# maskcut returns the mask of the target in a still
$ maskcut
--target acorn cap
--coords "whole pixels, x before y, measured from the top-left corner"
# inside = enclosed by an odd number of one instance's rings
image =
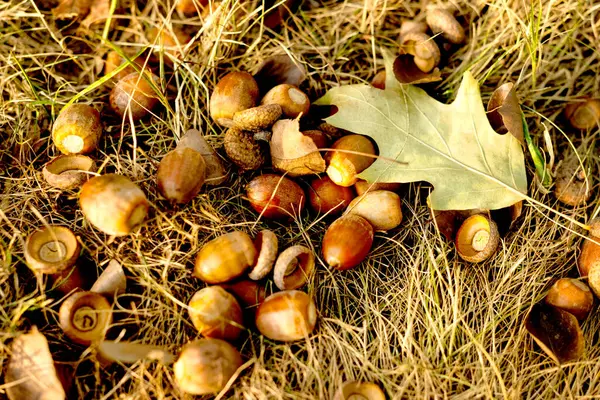
[[[336,393],[333,400],[351,400],[355,399],[366,400],[386,400],[385,394],[379,386],[371,382],[349,381],[345,381]]]
[[[36,272],[47,274],[54,274],[64,271],[74,265],[80,253],[81,246],[73,232],[66,227],[62,226],[51,225],[42,228],[34,232],[27,237],[25,244],[24,253],[26,262],[30,269]]]
[[[89,172],[95,168],[95,162],[89,157],[82,155],[61,155],[54,158],[45,164],[42,173],[47,183],[56,188],[63,189],[72,189],[80,186],[88,180],[90,176]]]
[[[577,319],[575,316],[568,312],[547,304],[535,304],[526,318],[525,327],[535,341],[542,349],[550,357],[559,364],[577,360],[583,355],[585,348],[585,341]]]
[[[235,128],[229,128],[225,134],[224,139],[224,148],[227,155],[232,162],[244,170],[255,170],[261,167],[265,162],[265,156],[266,150],[261,147],[260,144],[254,141],[251,133]]]
[[[445,39],[454,44],[459,44],[465,41],[465,32],[463,28],[449,11],[439,8],[428,9],[426,16],[426,21],[433,33],[436,34],[440,33]]]
[[[267,129],[273,125],[282,115],[282,109],[280,105],[276,104],[266,104],[268,105],[263,105],[237,112],[233,115],[233,123],[236,128],[248,131],[259,131]]]
[[[311,276],[315,268],[315,256],[312,250],[304,246],[296,245],[288,248],[281,253],[277,259],[274,270],[274,281],[277,287],[281,290],[290,290],[297,289],[305,285],[308,280]]]
[[[278,252],[278,240],[276,235],[271,231],[266,229],[259,232],[254,240],[254,244],[258,252],[256,263],[248,275],[251,280],[259,280],[267,276],[273,268]]]
[[[438,47],[434,40],[430,36],[425,33],[419,32],[410,32],[405,35],[402,38],[401,44],[405,47],[405,51],[415,57],[415,64],[424,72],[429,72],[439,64],[441,55]]]
[[[102,340],[112,320],[112,310],[110,305],[106,298],[100,294],[93,292],[76,292],[64,301],[59,310],[59,324],[66,336],[70,338],[73,342],[87,346],[94,342]]]

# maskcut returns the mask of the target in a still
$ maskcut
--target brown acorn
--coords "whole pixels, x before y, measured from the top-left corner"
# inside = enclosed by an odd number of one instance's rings
[[[309,190],[309,203],[312,209],[318,213],[329,213],[329,215],[337,215],[342,214],[352,200],[356,197],[354,192],[351,187],[345,187],[337,185],[326,175],[322,177],[314,179],[310,184],[311,190]]]
[[[102,126],[99,112],[91,106],[84,104],[73,104],[62,109],[55,121],[52,127],[52,138],[54,143],[61,152],[65,154],[74,154],[89,153],[95,149],[102,134]]]
[[[306,115],[310,108],[310,101],[307,95],[298,88],[297,86],[289,84],[280,84],[269,90],[264,96],[261,101],[261,105],[273,104],[277,104],[281,106],[284,115],[289,118],[295,118],[302,113],[302,115]]]
[[[496,223],[485,215],[481,214],[477,214],[469,217],[462,223],[456,234],[455,243],[458,254],[463,260],[474,263],[485,261],[494,254],[498,246],[500,238]]]
[[[216,284],[230,281],[242,275],[255,262],[256,256],[256,249],[250,237],[245,232],[237,231],[233,231],[220,236],[210,241],[203,246],[196,256],[194,271],[194,276],[210,284]]]
[[[596,218],[589,223],[591,229],[587,239],[583,239],[581,246],[581,252],[578,259],[578,269],[581,277],[587,277],[593,267],[597,265],[600,266],[600,246],[592,241],[600,242],[600,236],[596,236],[593,234],[600,234],[599,227],[600,229],[600,219]]]
[[[273,294],[265,299],[260,306],[256,315],[256,325],[261,334],[273,340],[288,342],[304,339],[310,335],[315,327],[317,319],[317,313],[315,304],[311,297],[307,294],[303,292],[295,290],[285,290]]]
[[[403,217],[401,209],[401,201],[400,196],[393,192],[385,190],[377,190],[375,191],[370,191],[356,198],[349,204],[345,213],[358,215],[366,219],[372,225],[375,230],[381,231],[385,231],[396,228],[402,221]]]
[[[441,8],[432,8],[427,11],[426,16],[426,21],[431,30],[435,34],[441,34],[445,39],[454,44],[459,44],[464,42],[466,37],[464,29],[456,19],[453,14],[446,10]]]
[[[274,174],[264,174],[255,178],[246,186],[247,196],[253,209],[266,218],[289,218],[299,214],[304,208],[306,196],[302,188],[295,182],[288,178]]]
[[[584,283],[576,279],[568,278],[562,278],[555,282],[548,292],[545,298],[546,303],[569,312],[574,315],[580,321],[584,320],[591,311],[594,303],[594,299],[589,287]]]
[[[598,99],[584,98],[583,101],[576,101],[568,104],[565,109],[565,114],[569,122],[574,128],[582,130],[596,128],[600,123],[600,100]]]
[[[358,196],[364,195],[363,194],[368,191],[385,190],[395,192],[401,188],[402,183],[390,182],[375,182],[371,183],[361,179],[358,179],[354,186],[354,187]]]
[[[144,117],[159,103],[159,96],[148,81],[153,81],[155,87],[159,88],[159,78],[152,74],[146,72],[142,75],[136,71],[126,76],[116,83],[110,94],[110,105],[113,110],[122,117],[130,111],[132,119],[135,121]]]
[[[202,289],[194,294],[189,303],[189,313],[192,321],[199,333],[206,337],[221,339],[230,341],[235,340],[240,336],[242,327],[242,309],[234,296],[221,287],[217,286],[210,286]]]
[[[167,199],[174,203],[185,204],[194,198],[200,191],[206,179],[206,164],[202,154],[190,148],[179,148],[169,152],[161,161],[158,167],[157,176],[157,184],[159,192]]]
[[[365,136],[353,134],[344,136],[337,140],[332,146],[332,148],[338,150],[326,153],[326,161],[328,161],[328,166],[326,172],[333,182],[338,185],[347,187],[355,184],[358,180],[357,175],[368,167],[375,161],[375,157],[369,157],[368,155],[375,155],[376,151],[374,146],[370,139]],[[358,153],[363,153],[367,155],[357,154]]]
[[[259,89],[257,84],[252,75],[246,72],[237,72],[233,71],[222,77],[215,87],[210,99],[210,112],[212,119],[220,125],[231,127],[233,117],[235,113],[257,106],[259,94]]]
[[[360,264],[366,257],[371,249],[374,237],[374,230],[370,223],[362,217],[353,214],[349,214],[341,217],[332,223],[327,230],[323,238],[322,249],[322,253],[325,260],[328,265],[336,269],[343,271],[353,268]]]

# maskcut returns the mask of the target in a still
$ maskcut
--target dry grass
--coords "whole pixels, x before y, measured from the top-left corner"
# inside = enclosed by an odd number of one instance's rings
[[[23,262],[22,245],[27,234],[44,223],[69,225],[80,237],[90,275],[97,275],[112,257],[121,261],[127,270],[130,291],[119,299],[109,337],[165,346],[173,352],[197,336],[184,305],[202,284],[190,275],[193,256],[203,243],[235,227],[253,233],[266,226],[275,229],[284,245],[301,242],[318,250],[327,221],[305,212],[292,223],[259,222],[243,197],[243,186],[254,174],[234,175],[226,187],[208,189],[186,207],[171,208],[158,198],[154,180],[157,163],[186,129],[198,128],[219,148],[222,130],[210,121],[206,102],[218,78],[229,69],[252,70],[264,57],[287,50],[306,66],[310,74],[305,88],[314,99],[335,85],[369,81],[383,66],[378,49],[381,45],[395,50],[401,19],[416,15],[424,4],[399,0],[306,1],[302,9],[275,31],[261,27],[261,11],[249,14],[257,2],[225,1],[225,9],[241,11],[227,15],[216,25],[204,27],[198,18],[184,20],[162,2],[119,2],[127,14],[115,15],[117,26],[108,31],[107,39],[117,46],[137,51],[149,42],[141,32],[153,26],[181,26],[194,36],[183,63],[172,73],[165,67],[161,72],[171,109],[159,111],[154,118],[131,125],[108,112],[109,83],[101,85],[82,98],[103,110],[105,137],[95,156],[103,172],[118,172],[133,178],[143,188],[154,207],[145,225],[133,235],[109,241],[107,236],[89,226],[77,206],[77,192],[62,192],[48,187],[39,175],[43,164],[58,152],[49,140],[50,123],[67,101],[101,78],[102,57],[109,47],[101,42],[102,26],[95,28],[95,36],[75,37],[75,27],[56,26],[47,4],[25,0],[0,3],[0,113],[1,151],[0,246],[3,264],[0,270],[0,360],[5,364],[11,339],[35,323],[48,338],[56,361],[75,367],[78,398],[183,398],[173,386],[173,370],[152,361],[101,369],[89,352],[66,339],[56,324],[60,296],[43,290]],[[595,313],[583,323],[587,353],[580,361],[557,367],[532,341],[522,326],[525,313],[557,277],[574,276],[581,230],[549,212],[529,204],[493,259],[477,266],[458,261],[453,245],[441,237],[431,222],[425,202],[428,188],[409,184],[403,193],[405,219],[400,229],[378,235],[371,256],[359,268],[343,274],[320,265],[308,289],[321,312],[318,328],[309,340],[291,345],[272,342],[251,331],[238,345],[248,363],[225,398],[329,399],[344,379],[377,381],[391,398],[593,398],[600,394],[600,347],[597,342],[600,319]],[[435,97],[451,100],[463,72],[469,68],[481,83],[485,102],[496,86],[508,81],[516,82],[533,137],[542,148],[543,123],[549,128],[557,162],[583,141],[593,143],[598,131],[580,133],[568,129],[561,115],[565,103],[580,95],[599,94],[599,5],[591,1],[480,0],[455,2],[469,33],[468,43],[451,55],[443,71],[444,81],[430,90]],[[597,213],[595,194],[588,206],[575,209],[564,207],[532,182],[529,193],[533,198],[584,223]],[[596,151],[589,154],[594,176],[599,171]],[[535,171],[528,161],[529,177]]]

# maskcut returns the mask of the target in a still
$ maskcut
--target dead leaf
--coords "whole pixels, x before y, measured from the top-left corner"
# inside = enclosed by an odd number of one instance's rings
[[[265,93],[272,88],[280,84],[289,84],[298,86],[305,80],[307,75],[306,70],[303,65],[291,58],[286,54],[275,55],[268,58],[260,64],[253,76],[257,83],[261,93]]]
[[[19,335],[11,344],[11,357],[7,367],[5,379],[5,389],[10,400],[29,400],[33,399],[56,400],[64,400],[66,395],[55,368],[53,359],[45,336],[34,327],[29,333]]]
[[[116,295],[125,293],[127,285],[126,277],[121,264],[116,260],[111,260],[106,268],[98,278],[89,291],[98,293],[112,298]]]
[[[132,364],[144,359],[157,360],[167,365],[173,363],[176,357],[164,348],[157,346],[138,343],[129,342],[101,341],[96,348],[98,360],[106,366],[114,362],[118,362],[126,364]]]
[[[402,54],[397,56],[393,64],[393,71],[396,78],[400,83],[407,84],[416,84],[436,82],[442,80],[439,68],[435,68],[429,73],[425,73],[418,68],[414,62],[414,57],[409,54]]]
[[[579,359],[583,354],[585,350],[585,340],[577,319],[575,316],[568,312],[544,303],[534,305],[527,317],[525,324],[526,329],[543,351],[555,361],[560,364]]]
[[[108,19],[110,15],[110,0],[95,0],[91,5],[89,13],[83,21],[82,21],[78,30],[87,30],[94,24],[100,23],[104,23]]]
[[[317,147],[310,137],[303,135],[300,131],[299,123],[298,119],[287,119],[277,121],[272,128],[273,133],[270,144],[272,163],[275,168],[279,170],[288,172],[290,176],[298,176],[324,172],[326,167],[325,162],[319,152]]]
[[[524,145],[524,135],[522,121],[522,112],[518,98],[514,89],[514,84],[509,82],[502,85],[494,91],[487,105],[487,115],[491,125],[494,130],[501,134],[509,132],[519,140]]]
[[[92,0],[62,0],[52,11],[54,17],[58,20],[73,19],[78,18],[82,18],[87,15],[93,2]]]
[[[527,188],[527,179],[523,149],[520,143],[511,135],[500,135],[495,132],[488,121],[480,94],[479,85],[471,73],[466,71],[452,103],[446,104],[438,102],[417,86],[403,84],[396,79],[393,72],[394,58],[384,49],[386,72],[386,90],[381,90],[365,84],[344,85],[330,89],[325,95],[315,102],[316,105],[336,105],[339,111],[325,121],[340,128],[371,137],[376,143],[380,152],[379,157],[372,165],[359,174],[358,178],[370,181],[407,183],[426,181],[435,186],[427,200],[434,210],[465,210],[480,208],[491,210],[506,207],[524,199]]]

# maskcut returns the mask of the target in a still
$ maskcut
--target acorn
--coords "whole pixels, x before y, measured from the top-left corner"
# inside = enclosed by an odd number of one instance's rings
[[[297,117],[301,114],[305,116],[310,111],[310,101],[307,95],[298,88],[297,86],[289,84],[280,84],[269,90],[264,96],[261,101],[261,105],[276,104],[281,106],[284,115],[289,118],[293,119]]]
[[[375,182],[371,183],[361,179],[358,179],[354,185],[357,195],[360,196],[364,194],[365,192],[370,191],[381,190],[385,190],[393,192],[398,191],[401,187],[402,183],[390,182]]]
[[[271,271],[277,258],[278,252],[278,240],[276,235],[272,231],[265,229],[258,233],[254,241],[254,245],[258,252],[256,261],[248,275],[249,278],[253,280],[260,280],[267,276]]]
[[[545,298],[546,303],[553,306],[569,312],[575,316],[580,321],[584,320],[591,311],[593,306],[594,300],[592,293],[586,284],[576,279],[568,278],[562,278],[555,282],[548,292]]]
[[[598,99],[584,98],[583,101],[576,101],[568,104],[565,108],[565,114],[569,122],[575,129],[585,130],[598,127],[600,120],[600,100]]]
[[[377,190],[375,191],[370,191],[356,198],[349,204],[345,214],[353,214],[358,215],[364,218],[372,225],[375,230],[384,231],[396,228],[402,221],[401,201],[400,196],[393,192],[385,190]]]
[[[99,140],[102,134],[102,126],[99,112],[91,106],[84,104],[73,104],[63,108],[60,112],[53,125],[52,130],[52,139],[57,148],[64,154],[75,154],[88,153],[96,149]]]
[[[65,190],[79,187],[89,179],[91,175],[90,173],[95,169],[95,162],[89,157],[82,155],[67,154],[56,157],[46,163],[42,171],[44,178],[48,184],[56,188]]]
[[[330,266],[341,271],[347,270],[355,267],[361,263],[367,256],[372,246],[374,237],[374,230],[370,223],[365,219],[359,215],[349,214],[339,218],[331,224],[325,233],[322,244],[322,252],[325,262]]]
[[[184,14],[191,14],[198,13],[198,10],[202,10],[208,5],[209,1],[207,0],[176,0],[176,10]]]
[[[342,213],[356,196],[351,187],[345,187],[337,185],[326,175],[325,176],[312,180],[310,184],[309,197],[309,203],[312,209],[318,213],[327,213],[330,215],[338,215]]]
[[[143,75],[137,72],[134,72],[119,80],[110,93],[110,106],[116,113],[122,117],[130,112],[133,120],[134,121],[144,118],[159,102],[159,97],[152,86],[148,81],[152,80],[155,87],[159,88],[159,77],[148,72],[144,72]]]
[[[304,135],[312,139],[315,144],[319,149],[328,147],[327,146],[329,141],[326,134],[320,130],[316,129],[312,129],[314,130],[308,130],[300,132]]]
[[[113,71],[128,61],[115,51],[110,50],[107,54],[104,66],[104,75],[109,75]],[[117,82],[126,76],[137,71],[131,64],[129,64],[118,73],[111,78],[116,82]],[[141,71],[144,67],[144,62],[140,62],[133,58],[132,63],[135,64]],[[147,65],[146,68],[150,71]]]
[[[73,342],[87,346],[91,344],[102,340],[112,320],[112,309],[105,297],[97,293],[91,292],[78,292],[73,294],[64,301],[59,310],[59,324],[66,336],[70,338]]]
[[[189,303],[189,313],[192,321],[199,333],[206,337],[221,339],[231,341],[235,340],[240,336],[243,323],[242,316],[242,309],[234,296],[221,287],[217,286],[210,286],[196,292],[191,299]]]
[[[265,130],[272,126],[282,115],[282,110],[280,106],[276,104],[271,104],[267,105],[263,105],[236,112],[233,116],[233,123],[236,128],[247,131],[258,131]]]
[[[233,231],[220,236],[210,241],[203,246],[196,256],[194,271],[194,276],[210,284],[216,284],[230,281],[242,275],[254,262],[256,258],[256,250],[250,237],[246,233],[239,231]]]
[[[158,166],[157,177],[157,186],[160,193],[168,200],[174,203],[185,204],[192,200],[201,190],[206,178],[206,164],[202,154],[191,148],[178,148],[171,151],[165,155]]]
[[[337,151],[328,152],[326,155],[326,161],[328,161],[328,166],[326,172],[333,182],[338,185],[348,187],[354,185],[357,181],[357,175],[371,165],[376,158],[354,153],[355,152],[370,155],[375,155],[376,151],[372,142],[365,136],[354,134],[341,137],[331,147]]]
[[[274,174],[265,174],[256,177],[246,185],[247,197],[253,209],[266,218],[287,218],[296,216],[304,209],[305,201],[305,194],[302,188],[295,182],[288,178]]]
[[[422,71],[428,73],[438,66],[441,57],[440,50],[435,41],[430,36],[425,33],[412,31],[414,32],[409,32],[402,36],[401,43],[407,53],[413,55],[415,65]]]
[[[228,174],[224,167],[220,157],[217,154],[213,148],[206,140],[200,131],[194,129],[190,129],[183,135],[177,145],[176,149],[188,148],[192,149],[200,153],[204,159],[206,166],[206,174],[205,185],[220,185],[227,180]]]
[[[315,257],[313,251],[304,246],[296,245],[288,248],[281,253],[277,259],[274,269],[274,281],[277,287],[281,290],[290,290],[297,289],[305,285],[311,276],[315,268]]]
[[[432,8],[426,11],[426,21],[431,30],[435,34],[441,34],[445,39],[454,44],[460,44],[464,42],[466,37],[464,29],[456,19],[453,14],[446,10],[441,8]]]
[[[149,203],[143,191],[126,176],[115,174],[106,174],[89,179],[82,187],[79,199],[79,203],[84,216],[98,229],[110,235],[121,236],[129,234],[133,229],[144,221],[149,208]]]
[[[496,223],[485,215],[477,214],[469,217],[463,222],[457,232],[455,239],[455,243],[458,254],[463,260],[474,263],[485,261],[494,254],[498,246],[500,238]]]
[[[227,155],[231,161],[243,170],[255,170],[260,168],[265,163],[266,159],[267,149],[255,140],[250,132],[244,131],[234,127],[227,129],[224,138],[224,148]]]
[[[260,333],[270,339],[280,341],[289,342],[303,339],[308,337],[316,327],[317,315],[316,307],[311,297],[303,292],[295,290],[286,290],[275,293],[265,299],[257,310],[256,319],[256,326]]]
[[[383,71],[379,71],[372,79],[371,82],[371,86],[381,90],[385,90],[386,74],[385,70],[381,70]]]
[[[400,26],[400,38],[407,34],[411,32],[415,32],[426,33],[429,28],[427,24],[422,21],[408,20],[403,20]]]
[[[210,99],[210,112],[212,119],[220,125],[230,127],[232,123],[232,119],[235,113],[251,108],[256,106],[259,98],[259,89],[257,84],[252,75],[246,72],[230,72],[223,77],[216,85]]]
[[[238,301],[243,310],[243,311],[246,316],[251,316],[253,321],[258,307],[264,300],[267,292],[265,286],[254,281],[245,279],[236,281],[224,283],[218,285],[234,296]]]
[[[600,236],[594,236],[596,234],[600,235],[600,219],[597,218],[592,220],[589,224],[591,228],[587,239],[583,240],[581,247],[581,252],[578,259],[578,270],[581,277],[587,277],[592,269],[597,265],[600,266],[600,246],[592,241],[600,242]]]
[[[352,381],[345,381],[335,394],[333,400],[381,400],[385,400],[386,398],[384,393],[380,387],[374,383],[370,382]]]
[[[563,203],[572,206],[577,206],[586,202],[591,197],[591,184],[586,172],[579,163],[578,158],[574,157],[562,164],[557,174],[555,183],[554,192],[557,199]]]
[[[240,353],[231,345],[225,341],[218,339],[199,339],[185,345],[182,349],[177,360],[173,366],[175,381],[178,387],[184,392],[195,395],[215,394],[221,391],[242,364],[242,359]]]
[[[172,66],[174,64],[174,60],[180,60],[182,57],[182,50],[191,39],[189,35],[182,30],[173,26],[171,31],[165,27],[160,28],[154,27],[148,31],[148,39],[151,45],[155,45],[157,51],[167,55],[164,59],[165,63]]]

